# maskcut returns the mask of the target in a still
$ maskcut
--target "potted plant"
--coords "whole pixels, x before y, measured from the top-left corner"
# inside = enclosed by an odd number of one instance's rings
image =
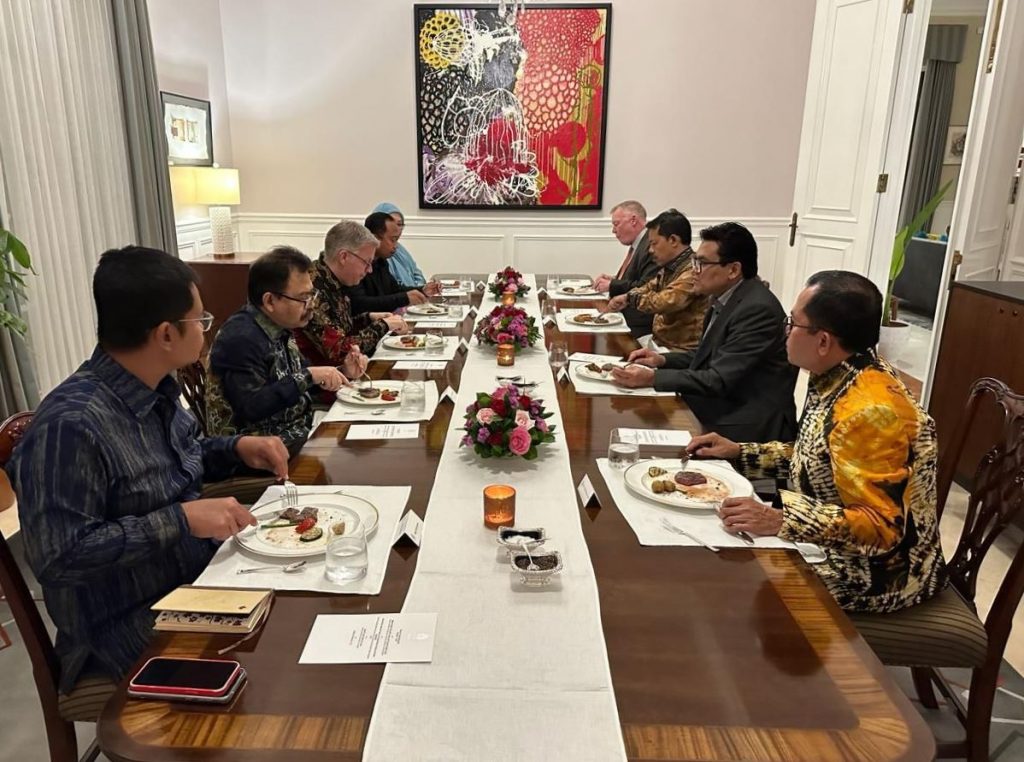
[[[907,247],[913,235],[933,214],[954,181],[951,179],[932,197],[909,223],[896,234],[894,242],[883,308],[882,321],[878,351],[886,359],[893,360],[900,355],[909,340],[908,324],[897,320],[898,298],[893,296],[894,284],[904,268]]]
[[[12,261],[25,270],[32,270],[31,258],[24,244],[0,224],[0,328],[8,328],[23,337],[28,327],[25,321],[8,310],[7,303],[11,296],[26,298],[24,275],[12,265]]]

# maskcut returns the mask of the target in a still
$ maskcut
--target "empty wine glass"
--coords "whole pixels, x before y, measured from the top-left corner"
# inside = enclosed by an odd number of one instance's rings
[[[566,342],[561,341],[555,341],[550,344],[548,356],[549,363],[553,371],[557,374],[562,370],[566,368],[568,364],[568,354]]]

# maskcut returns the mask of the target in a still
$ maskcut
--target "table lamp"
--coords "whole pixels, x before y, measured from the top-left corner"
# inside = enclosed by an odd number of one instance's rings
[[[196,167],[195,172],[195,199],[196,203],[209,205],[209,210],[213,247],[213,255],[215,259],[225,259],[234,257],[234,239],[231,223],[230,205],[238,205],[240,201],[239,174],[237,169],[209,167]]]

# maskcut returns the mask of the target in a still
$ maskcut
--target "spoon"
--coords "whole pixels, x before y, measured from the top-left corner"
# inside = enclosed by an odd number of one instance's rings
[[[275,566],[252,567],[237,570],[237,574],[242,574],[263,571],[281,571],[285,573],[294,573],[300,571],[306,564],[306,560],[301,560],[289,564],[283,567]]]
[[[529,561],[527,569],[531,571],[539,570],[540,567],[534,563],[527,543],[521,543],[521,546],[526,553]]]

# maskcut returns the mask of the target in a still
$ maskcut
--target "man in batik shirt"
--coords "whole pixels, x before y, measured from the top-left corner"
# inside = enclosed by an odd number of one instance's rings
[[[353,221],[342,221],[330,229],[325,239],[325,249],[313,266],[312,282],[319,296],[306,327],[294,331],[299,349],[312,365],[340,365],[353,346],[358,346],[365,355],[372,355],[382,337],[390,331],[408,334],[409,328],[403,319],[389,313],[366,313],[353,315],[349,298],[344,292],[345,287],[356,285],[372,268],[378,240],[365,226]]]
[[[841,607],[852,611],[889,612],[924,602],[945,588],[948,579],[941,550],[936,509],[936,472],[937,450],[934,425],[892,368],[875,354],[883,301],[877,288],[865,277],[840,270],[814,274],[800,295],[787,321],[787,349],[790,362],[811,372],[808,395],[796,442],[738,445],[714,433],[694,438],[687,450],[695,455],[736,459],[747,477],[787,476],[793,489],[780,491],[781,511],[764,505],[752,498],[729,498],[719,511],[727,531],[779,536],[785,539],[816,543],[824,549],[828,560],[814,567]]]

